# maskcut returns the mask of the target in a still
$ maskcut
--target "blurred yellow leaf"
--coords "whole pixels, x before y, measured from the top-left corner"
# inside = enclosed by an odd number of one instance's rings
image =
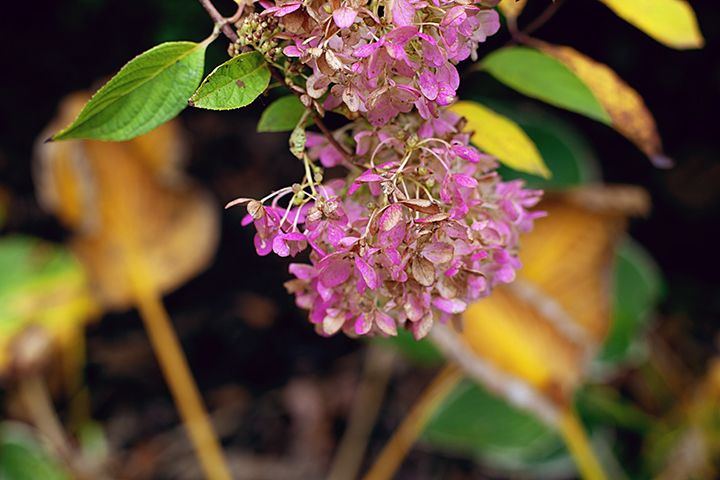
[[[470,141],[487,154],[494,156],[502,163],[513,169],[549,178],[552,174],[545,164],[535,144],[517,124],[508,118],[495,112],[479,103],[468,101],[459,101],[448,108],[453,112],[467,119],[467,130],[474,132]]]
[[[86,322],[98,313],[97,305],[90,297],[84,272],[78,261],[65,247],[29,237],[14,236],[2,238],[0,242],[0,374],[5,374],[13,357],[27,352],[16,352],[15,339],[29,327],[43,328],[42,334],[50,343],[49,347],[60,349],[69,372],[78,366],[75,355],[83,344],[84,329]],[[46,356],[51,351],[37,351],[40,357]]]
[[[677,49],[688,49],[701,48],[705,42],[699,29],[695,13],[689,3],[684,0],[600,0],[622,18],[658,41],[669,47]]]
[[[570,47],[555,45],[533,39],[530,44],[566,64],[591,90],[610,117],[612,127],[635,144],[657,167],[667,167],[671,162],[663,153],[662,144],[654,118],[638,92],[632,88],[609,67],[592,59]]]
[[[134,301],[128,269],[128,243],[136,245],[144,258],[152,287],[168,293],[207,267],[214,254],[219,232],[219,210],[208,193],[194,185],[179,169],[184,152],[179,123],[171,121],[146,134],[126,142],[81,141],[76,140],[38,144],[36,148],[37,173],[36,178],[37,192],[42,204],[76,233],[69,243],[88,271],[95,293],[105,306],[116,309],[128,308]],[[88,97],[84,92],[69,96],[61,105],[60,114],[46,130],[53,131],[76,116]]]
[[[504,16],[509,19],[516,19],[522,12],[528,0],[502,0],[498,7]]]
[[[541,202],[537,209],[548,211],[548,216],[536,221],[534,230],[522,238],[520,257],[523,265],[514,284],[497,286],[490,296],[470,306],[465,315],[466,322],[463,332],[456,335],[480,362],[490,365],[495,374],[481,378],[490,388],[512,401],[518,401],[518,381],[530,388],[523,395],[536,395],[532,402],[526,398],[519,402],[525,405],[542,403],[559,412],[569,405],[572,392],[582,379],[588,362],[603,340],[608,328],[610,316],[610,271],[615,243],[624,228],[627,214],[645,213],[648,207],[648,196],[641,188],[618,187],[597,187],[564,194],[550,195]],[[440,345],[447,352],[447,346]]]

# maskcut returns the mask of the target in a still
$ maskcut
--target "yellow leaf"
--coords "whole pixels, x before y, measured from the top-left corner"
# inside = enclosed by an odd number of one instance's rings
[[[96,295],[107,308],[123,309],[132,305],[133,297],[128,269],[128,239],[138,246],[147,264],[151,285],[163,292],[172,291],[205,268],[214,254],[219,232],[219,209],[208,193],[192,183],[179,168],[182,158],[180,125],[171,121],[137,138],[123,142],[106,142],[91,140],[75,140],[36,144],[36,154],[38,195],[44,207],[56,214],[75,233],[69,243],[87,271]],[[75,116],[86,98],[86,94],[72,94],[61,106],[59,117],[53,123],[60,124]],[[52,123],[47,129],[57,128]]]
[[[704,45],[705,41],[699,29],[695,13],[689,3],[684,0],[600,0],[622,18],[658,41],[669,47],[677,49],[689,49],[700,48]]]
[[[570,47],[555,45],[532,39],[531,45],[556,58],[568,66],[592,91],[610,118],[612,127],[635,144],[657,167],[668,167],[671,160],[664,156],[661,141],[654,118],[638,92],[632,88],[609,67],[590,58]]]
[[[533,231],[522,238],[520,257],[523,265],[514,284],[497,286],[490,296],[470,306],[465,315],[466,322],[463,332],[458,336],[481,362],[489,363],[507,379],[494,381],[510,384],[519,379],[547,403],[561,410],[568,405],[574,388],[581,382],[588,362],[603,340],[608,328],[610,316],[609,280],[615,242],[625,227],[627,212],[636,213],[646,208],[647,197],[643,190],[633,187],[597,187],[592,189],[549,196],[537,208],[548,212],[548,217],[537,220]],[[499,391],[512,400],[512,390],[490,386],[491,390]]]
[[[516,19],[522,12],[528,0],[503,0],[498,6],[503,15],[508,19]]]
[[[534,143],[518,125],[508,118],[478,103],[469,101],[459,101],[450,107],[451,111],[467,119],[467,130],[474,132],[471,138],[472,143],[488,154],[494,156],[501,162],[511,168],[547,178],[551,177],[551,173],[543,160]]]

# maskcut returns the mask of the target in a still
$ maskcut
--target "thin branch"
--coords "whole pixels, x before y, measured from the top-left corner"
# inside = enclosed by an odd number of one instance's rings
[[[506,46],[511,46],[520,43],[525,43],[528,38],[533,32],[541,27],[551,19],[565,0],[557,0],[552,3],[532,22],[521,31],[518,31],[515,23],[511,29],[510,24],[507,24],[512,35],[512,38]]]
[[[336,140],[332,133],[323,122],[319,115],[315,111],[312,115],[312,119],[314,120],[318,127],[332,145],[344,156],[347,161],[351,161],[352,155],[347,149]]]
[[[338,446],[326,480],[353,480],[357,478],[357,474],[362,463],[370,436],[377,420],[392,372],[392,365],[396,355],[393,351],[371,342],[366,353],[362,381],[348,417],[346,429]]]
[[[232,28],[228,22],[218,11],[210,0],[199,0],[202,5],[206,10],[212,19],[216,26],[219,26],[224,35],[234,43],[238,40],[238,36]],[[233,18],[238,15],[236,14]]]
[[[344,157],[346,161],[351,162],[352,158],[352,153],[348,151],[345,147],[338,142],[324,123],[318,112],[313,112],[312,117],[313,120],[332,146],[333,145]],[[286,84],[284,76],[275,68],[268,64],[268,67],[272,77],[282,84]],[[296,97],[300,98],[303,94],[292,88],[290,90]]]
[[[463,374],[459,367],[454,364],[447,364],[438,374],[416,402],[383,449],[368,472],[364,475],[363,480],[391,480],[404,459],[429,421],[442,403],[462,379]]]
[[[552,3],[545,9],[541,15],[536,18],[533,22],[522,30],[521,34],[528,35],[528,36],[533,32],[542,26],[551,19],[553,15],[557,12],[558,8],[564,3],[564,0],[557,0]]]

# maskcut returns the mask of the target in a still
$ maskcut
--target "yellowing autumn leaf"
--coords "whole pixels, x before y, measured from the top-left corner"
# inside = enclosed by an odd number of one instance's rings
[[[533,39],[530,44],[566,64],[591,90],[609,116],[612,127],[635,144],[657,167],[668,167],[672,161],[663,154],[662,144],[654,118],[639,93],[631,87],[606,65],[592,59],[570,47],[555,45]]]
[[[622,18],[638,28],[656,40],[671,48],[680,49],[690,49],[701,48],[705,42],[699,29],[695,13],[689,3],[684,0],[600,0]]]
[[[205,268],[214,253],[218,238],[219,220],[218,208],[206,192],[191,183],[178,168],[183,156],[178,123],[171,121],[146,134],[126,142],[106,142],[91,140],[75,140],[38,144],[36,150],[38,194],[42,204],[75,232],[70,244],[87,270],[98,298],[109,308],[124,309],[132,304],[131,280],[128,271],[128,242],[136,245],[144,259],[153,286],[163,292],[171,291]],[[48,128],[48,132],[72,119],[82,106],[88,95],[82,93],[69,96],[61,105],[59,117]]]
[[[522,238],[520,256],[523,266],[513,284],[496,287],[490,296],[472,305],[465,314],[466,323],[463,332],[449,337],[449,330],[432,337],[446,354],[462,363],[469,374],[513,403],[517,403],[552,421],[557,421],[559,413],[569,403],[573,389],[582,381],[587,364],[603,340],[608,328],[610,317],[610,272],[615,244],[626,223],[626,215],[646,212],[648,200],[643,190],[631,187],[596,187],[564,194],[549,196],[537,207],[548,212],[548,216],[536,221],[534,230]]]
[[[467,119],[467,130],[474,132],[471,138],[471,142],[487,154],[495,156],[502,163],[513,169],[549,178],[551,174],[534,143],[518,125],[508,118],[495,112],[479,103],[468,101],[460,101],[450,107],[451,111]]]

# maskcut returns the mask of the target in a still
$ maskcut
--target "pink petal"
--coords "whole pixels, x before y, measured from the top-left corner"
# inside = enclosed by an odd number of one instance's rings
[[[461,313],[467,309],[467,303],[457,298],[453,299],[447,299],[439,297],[435,297],[432,302],[435,307],[444,312],[452,314],[456,314]]]
[[[381,45],[382,47],[382,42],[376,42],[374,43],[368,44],[355,49],[352,55],[358,58],[364,58],[368,57],[374,53]]]
[[[508,264],[504,264],[495,274],[495,278],[499,281],[503,283],[510,283],[514,281],[515,277],[515,270]]]
[[[458,185],[462,187],[469,188],[476,188],[478,185],[478,181],[474,178],[470,176],[458,173],[453,175],[453,181]]]
[[[429,69],[423,68],[420,73],[418,77],[418,82],[421,91],[424,96],[430,100],[436,100],[438,93],[438,82],[433,73],[431,73]]]
[[[367,285],[371,290],[376,290],[378,286],[378,281],[377,274],[373,268],[363,259],[359,257],[356,257],[356,265]]]
[[[395,25],[400,27],[405,26],[411,26],[413,22],[415,11],[412,5],[406,0],[395,0],[392,11],[393,15],[393,22]]]
[[[375,323],[381,331],[387,335],[392,336],[397,336],[397,327],[395,321],[388,315],[381,311],[377,311],[375,317]]]
[[[372,318],[371,314],[366,314],[364,313],[359,316],[354,325],[354,331],[359,335],[363,335],[369,332],[372,326]]]
[[[443,242],[435,242],[425,247],[422,251],[422,256],[434,263],[443,263],[451,261],[454,255],[454,247],[450,244]]]
[[[380,222],[380,230],[385,232],[390,230],[396,226],[402,219],[402,206],[399,204],[393,204],[385,210],[381,217]]]
[[[346,281],[349,277],[351,272],[351,267],[352,265],[349,259],[345,258],[341,258],[330,262],[320,273],[319,278],[321,283],[327,287],[334,287],[339,285]]]
[[[466,146],[462,145],[452,145],[452,149],[457,156],[473,163],[478,163],[481,159],[480,155],[478,151],[471,147]]]
[[[318,274],[317,270],[311,265],[303,264],[293,263],[289,265],[288,271],[295,276],[300,279],[310,279],[316,277]]]
[[[351,26],[354,22],[357,16],[357,11],[351,8],[347,7],[342,7],[333,11],[333,18],[338,28],[347,28]]]

